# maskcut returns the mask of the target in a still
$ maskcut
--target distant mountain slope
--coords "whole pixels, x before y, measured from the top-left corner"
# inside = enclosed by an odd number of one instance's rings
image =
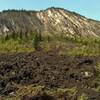
[[[55,8],[53,7],[45,10],[37,11],[20,11],[12,10],[4,11],[0,13],[0,35],[5,35],[14,34],[16,33],[20,35],[24,35],[26,36],[34,32],[39,32],[45,35],[52,35],[67,36],[71,37],[76,36],[81,36],[85,37],[88,36],[92,36],[99,37],[100,35],[100,22],[98,21],[92,20],[78,14],[77,13],[68,11],[64,9],[59,8]]]

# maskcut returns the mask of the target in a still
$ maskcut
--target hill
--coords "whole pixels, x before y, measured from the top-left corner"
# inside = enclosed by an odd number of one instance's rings
[[[36,32],[41,33],[43,36],[48,35],[46,36],[51,35],[49,36],[57,35],[67,37],[76,37],[74,36],[80,37],[80,36],[84,37],[88,37],[92,36],[99,37],[100,35],[100,22],[95,20],[89,19],[74,12],[69,11],[64,9],[51,7],[45,10],[37,11],[31,11],[19,10],[21,11],[16,10],[12,10],[4,11],[0,13],[0,35],[7,36],[5,35],[18,34],[21,36],[28,36],[34,32]]]

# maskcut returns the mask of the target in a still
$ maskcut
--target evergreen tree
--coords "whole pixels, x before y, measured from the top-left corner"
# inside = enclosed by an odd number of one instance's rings
[[[41,33],[36,33],[34,34],[33,43],[33,47],[36,49],[38,49],[40,41],[42,40],[41,35]]]

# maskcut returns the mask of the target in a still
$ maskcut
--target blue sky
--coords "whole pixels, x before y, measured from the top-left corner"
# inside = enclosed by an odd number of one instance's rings
[[[49,7],[54,7],[52,6],[57,7],[59,7],[64,8],[68,10],[74,11],[83,15],[89,18],[94,18],[92,19],[100,20],[100,12],[99,14],[100,6],[100,0],[0,0],[0,11],[7,9],[20,9],[24,8],[22,9],[33,10],[38,10],[45,9]]]

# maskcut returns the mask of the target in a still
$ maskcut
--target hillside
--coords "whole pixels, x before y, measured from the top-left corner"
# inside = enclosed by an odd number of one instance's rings
[[[12,10],[4,11],[0,13],[0,35],[4,35],[4,36],[12,34],[19,34],[21,36],[28,36],[34,32],[41,33],[43,36],[48,35],[52,36],[56,35],[61,36],[67,37],[65,36],[72,37],[76,37],[74,36],[80,37],[78,36],[86,37],[91,36],[99,37],[100,35],[100,22],[98,21],[92,20],[78,14],[77,13],[66,10],[65,9],[57,8],[52,7],[45,10],[37,11],[28,11],[22,10],[18,11],[16,10]]]
[[[52,7],[45,10],[36,11],[16,10],[12,10],[2,11],[0,14],[0,100],[100,100],[100,22],[92,19],[89,19],[79,14],[60,8],[56,8]]]

